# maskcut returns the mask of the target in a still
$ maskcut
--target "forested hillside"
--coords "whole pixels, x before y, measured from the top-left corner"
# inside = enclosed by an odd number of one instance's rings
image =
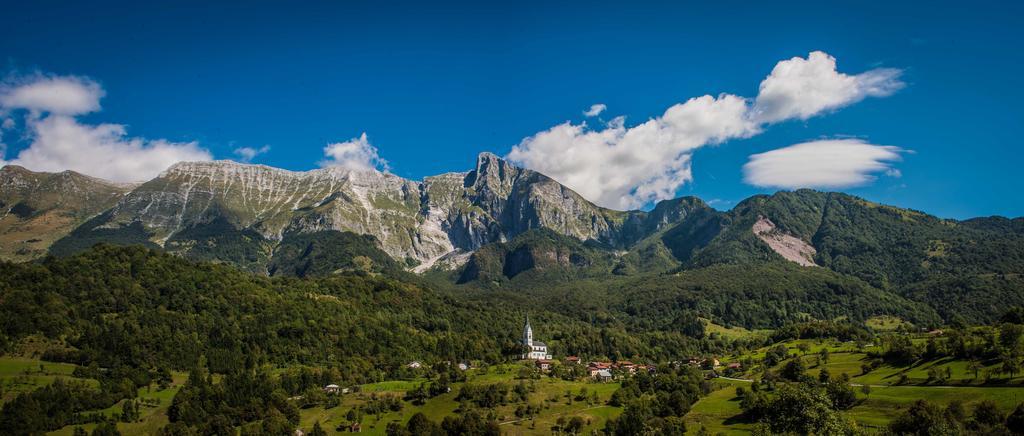
[[[457,294],[500,291],[525,292],[544,302],[558,295],[589,295],[582,306],[608,305],[621,295],[630,295],[636,312],[661,311],[643,302],[677,299],[688,303],[672,306],[747,327],[775,326],[801,318],[861,320],[884,313],[927,324],[943,322],[991,323],[1006,305],[1024,305],[1024,218],[976,218],[962,221],[943,219],[917,211],[879,204],[842,193],[801,190],[749,197],[727,211],[715,210],[697,197],[684,197],[657,202],[651,210],[616,211],[599,207],[544,174],[520,168],[490,153],[482,153],[471,171],[426,177],[421,183],[378,172],[329,169],[301,172],[231,162],[181,163],[142,185],[118,185],[72,173],[37,173],[16,167],[0,169],[0,256],[23,261],[45,255],[70,256],[98,244],[142,245],[193,260],[228,264],[264,276],[320,277],[358,272],[398,277]],[[60,222],[60,230],[41,225]],[[415,278],[406,272],[427,273]]]
[[[638,313],[658,313],[666,300],[690,301],[685,308],[747,327],[775,326],[805,316],[818,319],[852,318],[862,320],[877,314],[890,314],[930,325],[955,319],[970,323],[993,322],[1008,305],[1024,305],[1024,219],[981,218],[965,221],[944,220],[919,212],[876,204],[845,194],[802,190],[748,198],[728,213],[706,208],[692,208],[688,216],[640,241],[624,252],[543,232],[528,233],[506,242],[482,246],[454,279],[468,289],[504,289],[535,292],[540,299],[563,288],[592,292],[590,299],[601,303],[625,294]],[[785,257],[769,243],[781,241],[805,252],[807,267]],[[755,224],[770,226],[761,234],[754,232]],[[659,306],[644,306],[652,295]]]
[[[566,353],[630,357],[642,355],[669,359],[712,346],[682,333],[629,330],[617,320],[593,326],[582,318],[494,299],[484,302],[454,297],[416,284],[359,271],[319,279],[268,278],[212,263],[198,263],[139,247],[99,246],[75,256],[49,259],[37,264],[0,263],[0,318],[3,328],[3,348],[11,352],[30,334],[46,337],[45,353],[52,359],[77,363],[150,368],[190,368],[205,354],[211,370],[222,371],[243,364],[246,358],[278,364],[316,364],[344,366],[353,379],[372,377],[374,371],[392,371],[413,360],[475,360],[499,361],[518,352],[518,332],[526,312],[544,325],[543,334]],[[674,346],[653,348],[654,337]]]
[[[345,422],[373,422],[383,428],[382,414],[396,414],[407,402],[418,408],[426,401],[460,402],[471,407],[431,412],[435,427],[451,432],[463,427],[497,429],[497,416],[474,414],[476,406],[556,420],[528,401],[534,389],[521,382],[513,394],[502,384],[463,385],[458,393],[443,390],[461,377],[451,362],[473,362],[484,367],[481,377],[533,379],[532,368],[489,375],[487,365],[505,366],[520,354],[519,333],[526,313],[557,358],[572,355],[618,362],[685,362],[693,356],[722,356],[788,339],[834,337],[846,340],[872,338],[872,322],[892,318],[915,328],[943,326],[944,322],[934,308],[824,267],[804,267],[781,259],[673,269],[659,273],[613,274],[621,262],[603,248],[544,232],[532,232],[494,252],[501,269],[487,269],[495,280],[483,287],[478,279],[454,286],[447,275],[415,276],[390,263],[369,237],[341,233],[294,241],[283,257],[287,274],[269,277],[215,262],[198,262],[144,247],[100,245],[71,256],[46,258],[37,263],[0,263],[0,344],[3,355],[73,364],[73,380],[59,380],[11,397],[0,411],[0,427],[31,433],[85,424],[101,429],[113,421],[93,411],[118,406],[118,420],[131,425],[167,422],[155,417],[139,421],[139,408],[152,386],[170,385],[183,370],[191,374],[173,389],[173,401],[157,409],[171,421],[164,430],[178,435],[241,428],[248,434],[284,434],[304,422],[313,409]],[[661,366],[657,378],[685,377],[688,388],[650,385],[645,377],[621,379],[622,387],[596,406],[617,414],[601,417],[600,424],[616,433],[636,434],[638,424],[677,433],[684,429],[682,419],[699,396],[708,392],[693,369]],[[402,396],[360,396],[345,415],[320,389],[329,382],[347,385],[410,379],[425,381],[401,388]],[[581,367],[564,366],[550,373],[549,384],[577,387],[587,375]],[[517,274],[508,274],[508,258],[532,265]],[[547,392],[543,404],[557,404],[561,391]],[[408,367],[415,360],[432,366],[428,371]],[[570,393],[567,398],[581,398],[593,402],[589,395]],[[776,328],[773,333],[751,333],[762,328]],[[365,421],[361,413],[375,413],[377,418]],[[308,262],[322,257],[332,262]]]

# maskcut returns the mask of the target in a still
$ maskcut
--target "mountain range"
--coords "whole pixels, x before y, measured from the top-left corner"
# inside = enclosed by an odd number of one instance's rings
[[[878,204],[845,194],[802,190],[750,197],[728,211],[717,211],[698,198],[686,197],[658,202],[651,210],[616,211],[598,206],[544,174],[515,166],[493,154],[482,153],[472,170],[411,180],[381,172],[328,168],[299,172],[227,161],[177,163],[153,179],[140,184],[119,184],[71,172],[41,173],[10,165],[0,168],[0,259],[25,261],[51,254],[61,256],[79,252],[99,243],[139,244],[193,259],[228,263],[256,273],[274,275],[323,275],[347,270],[427,272],[446,281],[479,288],[552,287],[578,278],[627,278],[664,284],[714,268],[756,269],[768,264],[807,277],[832,274],[911,301],[926,301],[945,318],[964,311],[945,309],[948,299],[977,307],[966,312],[988,317],[1006,297],[1023,303],[1024,219],[995,217],[960,220],[941,219],[921,212]]]
[[[472,171],[432,176],[418,182],[375,171],[357,171],[334,168],[298,172],[228,161],[178,163],[150,181],[136,185],[118,185],[68,171],[58,174],[35,173],[13,165],[0,170],[0,200],[4,206],[4,258],[15,259],[42,255],[46,249],[59,254],[78,250],[96,241],[123,241],[151,245],[188,256],[212,257],[256,270],[266,266],[276,247],[294,236],[330,231],[341,231],[374,236],[385,253],[403,264],[423,271],[440,260],[465,255],[488,243],[505,241],[531,229],[549,229],[563,235],[625,249],[652,232],[685,216],[688,210],[666,203],[649,212],[637,211],[620,212],[598,207],[564,186],[539,173],[514,166],[492,154],[483,153]],[[60,215],[61,221],[51,225],[52,247],[42,242],[28,242],[37,236],[25,228],[46,213]],[[235,258],[223,250],[240,245],[248,258]]]

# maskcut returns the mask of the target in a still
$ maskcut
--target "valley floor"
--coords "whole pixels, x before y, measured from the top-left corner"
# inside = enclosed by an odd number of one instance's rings
[[[981,400],[992,400],[1007,413],[1024,401],[1024,376],[983,379],[969,370],[966,362],[947,358],[900,367],[883,365],[864,373],[862,366],[869,358],[866,347],[830,340],[798,340],[783,343],[794,355],[779,363],[774,370],[793,359],[800,359],[808,369],[806,373],[814,378],[824,368],[834,377],[847,373],[853,386],[868,385],[869,389],[857,388],[857,404],[843,413],[865,428],[883,428],[916,400],[925,399],[943,406],[955,400],[962,401],[969,410]],[[364,415],[356,418],[365,434],[384,435],[389,422],[405,423],[417,412],[437,422],[457,412],[462,405],[456,398],[463,384],[488,385],[498,383],[514,386],[522,382],[532,386],[526,404],[537,404],[541,411],[534,417],[516,416],[516,409],[525,403],[510,403],[479,411],[499,422],[503,434],[516,435],[549,434],[558,427],[560,418],[582,417],[586,424],[580,434],[601,431],[608,419],[621,415],[622,408],[606,405],[619,383],[601,383],[588,380],[568,381],[545,376],[525,380],[518,378],[523,364],[507,364],[467,370],[467,381],[451,384],[451,391],[428,399],[421,406],[402,400],[400,410]],[[748,434],[755,425],[743,419],[736,387],[748,387],[762,369],[755,363],[751,369],[712,380],[713,391],[694,404],[685,419],[689,434],[696,434],[702,427],[714,434]],[[319,406],[302,409],[300,427],[308,432],[317,421],[329,433],[348,430],[353,421],[349,412],[377,397],[390,395],[402,398],[426,380],[420,379],[386,381],[362,385],[352,393],[344,394],[339,405],[328,408]],[[74,379],[74,365],[48,362],[22,357],[2,357],[0,361],[0,383],[4,403],[18,395],[49,384],[58,378]],[[174,373],[172,385],[160,390],[155,385],[140,389],[138,394],[145,404],[138,422],[117,424],[122,434],[157,434],[159,429],[168,423],[167,410],[186,377],[185,373]],[[766,347],[738,355],[722,357],[722,362],[762,362]],[[946,372],[952,375],[941,382],[928,382],[929,370],[937,369]],[[115,417],[121,414],[122,402],[98,412]],[[49,434],[71,435],[77,426],[67,426]],[[586,400],[575,399],[582,388],[588,392]],[[994,371],[994,364],[986,364],[977,372]],[[96,425],[80,425],[89,432]],[[828,359],[822,359],[822,350],[828,350]],[[78,379],[94,385],[94,379]]]

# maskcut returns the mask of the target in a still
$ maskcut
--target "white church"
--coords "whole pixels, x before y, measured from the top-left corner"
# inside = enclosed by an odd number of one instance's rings
[[[548,353],[548,348],[545,343],[538,341],[534,341],[532,328],[530,324],[528,316],[527,315],[523,335],[523,345],[527,352],[523,355],[523,359],[531,359],[535,360],[552,359],[552,355]]]

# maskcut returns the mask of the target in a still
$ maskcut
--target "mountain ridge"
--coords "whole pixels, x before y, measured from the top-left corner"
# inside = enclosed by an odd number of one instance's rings
[[[57,173],[34,172],[18,165],[7,165],[0,168],[0,259],[23,261],[39,257],[45,254],[52,243],[70,233],[75,227],[116,204],[120,197],[136,187],[136,185],[108,181],[68,170]]]
[[[593,239],[612,246],[625,247],[645,236],[649,228],[663,226],[681,213],[661,205],[650,211],[616,211],[596,206],[575,192],[540,173],[517,167],[491,153],[481,153],[473,170],[447,173],[414,181],[383,172],[326,168],[307,171],[296,171],[230,161],[175,163],[155,178],[132,187],[116,202],[92,221],[64,237],[74,239],[93,231],[144,230],[147,241],[164,248],[180,247],[174,237],[214,222],[255,233],[272,245],[289,234],[336,230],[376,236],[384,250],[395,259],[426,267],[443,258],[477,249],[484,244],[506,240],[533,228],[546,228],[583,240]]]
[[[989,320],[1007,304],[1024,304],[1024,218],[982,217],[959,221],[877,203],[844,193],[797,190],[750,196],[729,210],[717,210],[692,195],[658,202],[649,210],[616,211],[598,206],[544,174],[518,167],[490,153],[482,153],[470,171],[447,173],[414,181],[381,172],[327,168],[301,172],[228,161],[178,163],[148,182],[132,186],[110,184],[73,173],[34,173],[19,167],[0,169],[0,257],[21,262],[48,255],[68,256],[101,243],[144,246],[196,260],[230,264],[261,275],[323,276],[341,273],[388,274],[423,273],[422,280],[457,290],[524,292],[532,298],[582,297],[568,290],[585,287],[623,296],[631,311],[657,310],[662,297],[684,305],[715,303],[714,314],[735,314],[736,308],[703,293],[712,290],[737,297],[748,309],[770,294],[800,299],[770,303],[782,319],[807,311],[818,317],[830,315],[823,299],[840,299],[860,318],[893,310],[919,320],[964,316],[974,320]],[[971,299],[969,308],[956,306],[965,296]],[[791,288],[765,282],[768,277]],[[732,280],[719,274],[743,276]]]
[[[728,211],[718,211],[699,198],[690,196],[660,201],[649,210],[621,211],[600,207],[546,175],[514,165],[492,153],[479,153],[473,169],[410,180],[383,171],[331,168],[297,171],[227,160],[176,163],[151,180],[130,186],[79,175],[94,190],[105,192],[107,202],[68,205],[61,213],[82,217],[62,229],[46,249],[57,254],[68,254],[109,238],[146,244],[184,255],[239,264],[252,271],[267,273],[274,249],[290,237],[334,231],[374,236],[377,246],[403,266],[421,273],[436,265],[452,269],[472,260],[472,253],[489,244],[508,242],[532,230],[544,229],[627,256],[617,264],[620,272],[635,270],[640,263],[651,260],[633,252],[643,249],[662,257],[659,268],[706,265],[772,257],[774,253],[806,265],[835,264],[828,244],[832,233],[850,224],[829,211],[829,206],[866,215],[867,225],[891,215],[912,224],[919,220],[932,227],[943,223],[991,232],[1024,233],[1024,218],[978,218],[962,221],[941,219],[916,211],[883,205],[845,194],[800,190],[750,196]],[[44,180],[71,173],[36,173],[20,167],[0,167],[0,192],[13,192],[32,181],[42,189]],[[47,251],[37,249],[31,255],[7,259],[18,260],[41,256]],[[798,257],[781,252],[788,249],[798,250]],[[232,258],[242,252],[245,262]]]

